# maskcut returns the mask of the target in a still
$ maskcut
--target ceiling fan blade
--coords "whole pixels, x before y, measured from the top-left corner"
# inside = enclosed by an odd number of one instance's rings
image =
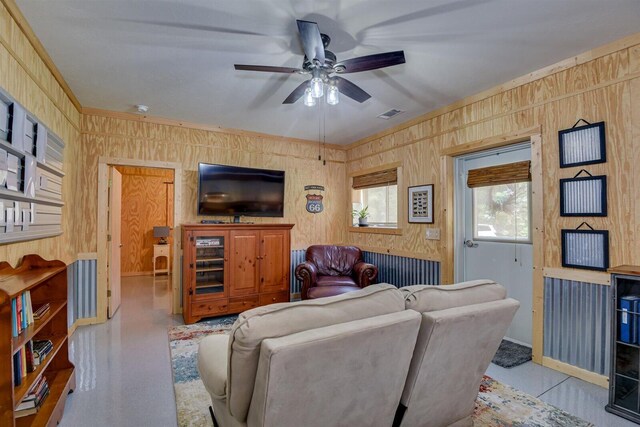
[[[250,65],[234,64],[235,70],[254,71],[266,72],[285,73],[293,73],[300,72],[303,70],[296,68],[286,67],[272,66]]]
[[[368,93],[353,83],[341,77],[334,77],[331,79],[335,80],[335,83],[340,93],[351,98],[360,103],[364,102],[371,97]]]
[[[136,24],[140,24],[160,26],[174,28],[198,31],[202,31],[233,34],[244,35],[269,36],[267,34],[252,31],[248,31],[230,28],[207,25],[202,25],[189,23],[185,23],[166,21],[140,20],[134,19],[126,19],[117,19],[118,21],[135,23]]]
[[[305,81],[299,85],[283,102],[283,104],[292,104],[294,103],[304,95],[306,89],[309,85],[309,81]]]
[[[310,61],[318,60],[323,65],[325,62],[324,47],[319,29],[317,23],[308,21],[296,20],[301,40],[305,54]]]
[[[334,65],[334,70],[339,73],[351,73],[372,70],[391,66],[405,63],[404,51],[393,51],[395,52],[390,52],[365,56],[354,58],[339,62]]]

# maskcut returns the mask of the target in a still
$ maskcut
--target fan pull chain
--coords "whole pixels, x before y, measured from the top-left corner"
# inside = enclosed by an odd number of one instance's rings
[[[517,192],[518,185],[519,184],[515,183],[515,194],[514,209],[515,231],[514,253],[514,262],[518,262],[517,253],[517,249],[518,229],[518,219],[517,215],[518,203],[518,190]]]
[[[321,154],[321,118],[319,113],[318,116],[318,159],[319,161],[322,159]],[[319,109],[321,108],[321,104],[319,101],[317,104],[317,108]]]
[[[323,116],[323,145],[324,151],[323,166],[326,165],[326,114],[326,110],[323,102],[322,110],[323,110],[322,118]]]

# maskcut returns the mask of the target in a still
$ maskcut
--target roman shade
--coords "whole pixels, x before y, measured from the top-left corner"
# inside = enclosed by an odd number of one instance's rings
[[[519,162],[482,168],[470,170],[468,173],[467,184],[468,188],[473,188],[485,186],[497,185],[531,181],[530,161]]]
[[[362,175],[354,176],[352,187],[354,189],[362,189],[397,184],[397,168],[390,169]]]

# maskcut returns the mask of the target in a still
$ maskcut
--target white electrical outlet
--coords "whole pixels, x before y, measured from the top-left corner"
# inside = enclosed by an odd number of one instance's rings
[[[425,232],[425,235],[426,239],[431,240],[440,240],[440,229],[438,228],[427,228]]]

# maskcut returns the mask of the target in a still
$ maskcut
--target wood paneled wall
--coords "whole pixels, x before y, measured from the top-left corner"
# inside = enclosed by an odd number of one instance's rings
[[[75,260],[78,252],[74,232],[77,224],[81,219],[82,212],[75,207],[75,194],[81,185],[76,178],[81,165],[78,161],[81,115],[62,88],[12,16],[2,0],[0,4],[0,86],[23,105],[65,142],[65,153],[63,189],[63,235],[56,237],[0,246],[0,259],[15,265],[24,254],[36,253],[47,259],[60,259],[68,263]]]
[[[121,241],[123,245],[121,253],[121,271],[123,275],[138,273],[152,272],[153,245],[159,242],[153,235],[153,226],[168,226],[173,228],[173,219],[174,171],[165,169],[119,166],[115,168],[122,174],[122,204],[121,227]],[[166,268],[166,261],[163,257],[157,263],[157,269]],[[172,232],[168,241],[172,243],[174,236]]]
[[[326,166],[317,160],[318,150],[317,144],[239,131],[235,132],[211,130],[183,126],[176,122],[147,119],[143,120],[137,115],[103,113],[92,110],[82,116],[82,143],[78,163],[83,164],[80,181],[87,183],[95,183],[97,179],[97,164],[100,156],[161,161],[181,162],[184,176],[175,177],[176,185],[182,185],[181,216],[184,222],[195,222],[203,218],[196,215],[197,184],[197,162],[219,163],[241,166],[285,170],[285,218],[244,218],[259,223],[295,223],[292,233],[292,248],[303,248],[314,243],[339,242],[344,241],[344,208],[347,202],[345,183],[346,154],[344,150],[333,148],[326,149]],[[86,219],[75,229],[80,252],[92,252],[96,250],[96,227],[97,187],[93,184],[83,186],[75,199],[76,206],[83,212]],[[325,186],[324,199],[325,211],[315,215],[307,212],[304,185],[317,184]],[[218,219],[230,220],[227,216]]]
[[[560,229],[575,228],[584,219],[559,216],[559,179],[574,176],[581,168],[559,169],[557,130],[571,127],[578,119],[583,118],[591,122],[606,121],[608,163],[586,167],[593,175],[608,174],[609,215],[605,218],[587,218],[588,222],[596,229],[609,229],[611,264],[640,263],[640,246],[637,242],[640,237],[640,36],[637,35],[560,63],[406,123],[386,132],[367,138],[348,147],[347,173],[395,162],[402,162],[404,187],[426,184],[435,184],[435,227],[442,228],[444,216],[440,191],[442,187],[441,156],[443,150],[463,144],[538,127],[542,136],[542,150],[544,214],[544,262],[546,267],[559,267],[561,263]],[[403,235],[366,234],[349,232],[346,240],[350,243],[397,253],[411,253],[434,260],[439,260],[446,255],[441,252],[441,242],[424,239],[425,225],[408,224],[403,218]]]

